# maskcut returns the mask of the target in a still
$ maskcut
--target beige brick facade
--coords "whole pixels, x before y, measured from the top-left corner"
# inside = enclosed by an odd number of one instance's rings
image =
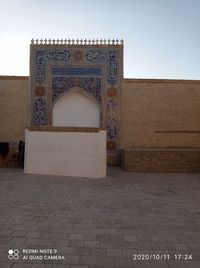
[[[0,116],[0,142],[9,142],[11,145],[11,147],[16,146],[19,140],[24,140],[25,128],[27,125],[28,90],[28,77],[3,76],[0,76],[0,110],[1,108]]]
[[[173,148],[153,148],[149,149],[145,148],[136,148],[129,150],[122,150],[121,162],[123,169],[128,170],[126,171],[145,172],[185,172],[183,173],[190,172],[200,172],[200,149],[195,149]]]
[[[169,80],[125,79],[123,81],[121,113],[121,148],[131,149],[137,147],[185,147],[200,148],[200,81]]]
[[[134,150],[137,148],[142,148],[145,157],[144,149],[153,148],[161,148],[193,149],[200,149],[200,81],[178,80],[133,79],[123,79],[121,98],[121,120],[120,124],[121,132],[120,148],[127,150]],[[24,140],[24,132],[27,125],[28,115],[28,89],[29,77],[0,76],[0,105],[1,109],[0,118],[0,141],[8,141],[12,148],[17,145],[19,139]],[[120,163],[119,159],[107,158],[110,164]],[[132,160],[135,164],[133,157],[135,154],[128,153],[132,156]]]

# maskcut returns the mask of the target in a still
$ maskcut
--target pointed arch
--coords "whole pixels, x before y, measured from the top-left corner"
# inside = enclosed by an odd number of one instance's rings
[[[80,87],[73,87],[71,88],[66,91],[65,91],[58,96],[53,102],[53,105],[61,98],[65,95],[72,94],[74,92],[78,92],[86,96],[91,99],[91,100],[95,102],[100,106],[100,103],[93,95],[82,88]]]
[[[71,89],[63,94],[59,96],[59,98],[54,102],[52,112],[52,126],[58,126],[81,127],[100,127],[100,105],[96,99],[92,95],[77,87]]]

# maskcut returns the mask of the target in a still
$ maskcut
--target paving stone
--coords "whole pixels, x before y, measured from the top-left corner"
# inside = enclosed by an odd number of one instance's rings
[[[93,241],[97,240],[96,235],[94,234],[83,234],[83,240],[88,241]]]
[[[7,259],[7,249],[40,248],[56,248],[59,254],[65,255],[66,260],[63,264],[53,262],[32,264],[34,267],[60,267],[85,266],[89,268],[107,267],[112,268],[121,267],[126,268],[132,265],[139,267],[160,267],[158,265],[173,267],[189,268],[189,264],[199,268],[200,256],[200,193],[199,174],[160,174],[123,172],[120,168],[108,167],[108,177],[100,180],[93,179],[35,175],[28,175],[17,169],[0,169],[0,204],[3,204],[0,210],[0,265],[8,266]],[[193,261],[182,261],[152,262],[144,261],[130,263],[134,254],[171,254],[184,253],[193,255]],[[15,262],[18,266],[23,263]]]
[[[125,267],[130,268],[128,267],[133,267],[132,259],[131,258],[119,257],[115,257],[114,259],[114,263],[116,267]]]
[[[13,237],[13,238],[10,243],[12,245],[16,248],[17,248],[21,245],[24,245],[26,241],[26,239],[24,238]]]
[[[52,248],[56,247],[57,248],[56,244],[56,240],[54,239],[47,239],[43,238],[45,239],[39,238],[41,239],[30,239],[35,242],[32,242],[36,244],[35,245],[41,245],[39,246],[46,248],[44,247],[48,248]],[[37,243],[37,241],[39,241],[38,244]]]
[[[82,240],[83,239],[83,235],[79,234],[72,234],[69,236],[69,240]]]
[[[105,234],[105,230],[100,228],[98,229],[94,229],[90,230],[91,234],[97,234],[95,235],[100,234]]]
[[[123,249],[122,251],[122,255],[128,257],[132,257],[133,259],[134,254],[138,254],[138,252],[135,248],[134,250],[128,249]]]
[[[192,268],[190,267],[195,268],[199,268],[200,266],[200,261],[190,261],[185,263],[186,267],[187,268]]]
[[[137,242],[138,240],[136,236],[130,236],[132,235],[126,236],[128,235],[124,236],[124,240],[126,241],[133,242]]]
[[[117,267],[113,265],[109,265],[103,264],[105,265],[89,265],[89,268],[115,268]],[[118,268],[119,268],[119,267],[118,266]]]
[[[168,261],[169,268],[187,268],[187,263],[185,261],[177,260],[179,261],[175,260],[170,260],[172,261]],[[191,266],[191,268],[195,268],[196,267]]]
[[[67,255],[65,262],[68,264],[79,264],[80,258],[80,256],[78,255],[69,255],[68,257]]]
[[[22,230],[19,230],[12,232],[12,236],[15,237],[25,237],[26,236],[26,232]]]
[[[90,248],[90,253],[91,255],[100,256],[98,255],[102,256],[106,256],[107,254],[106,253],[106,249],[93,248],[91,250]]]
[[[6,230],[0,230],[0,237],[6,237],[10,235],[11,235],[12,231],[13,230],[9,230],[5,229]]]
[[[30,225],[26,225],[28,226],[24,226],[24,230],[28,230],[30,232],[38,232],[40,228],[40,227],[36,225],[32,226]]]
[[[51,268],[71,268],[72,266],[71,265],[63,264],[64,265],[60,264],[54,264],[56,265],[51,265]]]
[[[187,243],[188,246],[190,250],[195,251],[199,250],[200,252],[200,243]]]
[[[32,266],[32,264],[25,264],[19,263],[17,264],[13,264],[13,266],[11,267],[16,268],[31,268]]]
[[[105,229],[105,234],[118,234],[118,233],[117,229]]]
[[[5,262],[9,261],[8,260],[8,252],[6,249],[6,252],[1,252],[0,255],[0,263]]]
[[[88,248],[99,248],[99,241],[85,241],[85,246]]]
[[[70,240],[69,242],[69,246],[72,247],[78,247],[82,248],[85,247],[85,241],[79,240]]]
[[[151,267],[156,268],[169,268],[169,264],[165,261],[150,261]]]
[[[39,232],[28,232],[26,236],[29,238],[39,238],[41,235],[41,233]]]
[[[78,247],[76,248],[75,248],[73,253],[77,255],[89,255],[90,253],[90,249],[88,248],[82,248]]]
[[[64,247],[69,246],[70,242],[69,240],[65,239],[60,239],[58,240],[57,240],[55,244],[57,248],[58,247],[61,247],[66,246]]]
[[[108,266],[112,266],[114,265],[114,261],[113,257],[107,256],[96,256],[96,262],[97,266],[102,266],[106,265],[106,266],[110,265]]]
[[[74,254],[74,252],[76,248],[65,246],[61,247],[60,245],[58,249],[57,247],[58,253],[59,254],[66,256],[69,255]]]
[[[15,268],[32,268],[32,264],[28,264],[16,263],[15,265],[14,263],[12,267]]]
[[[191,254],[192,258],[192,260],[196,261],[200,261],[200,251],[198,250],[192,250],[194,251],[190,251],[184,252],[189,255]]]
[[[70,268],[88,268],[88,266],[86,265],[71,265]]]
[[[41,241],[40,239],[36,238],[30,238],[26,240],[26,244],[30,246],[31,245],[32,246],[36,245],[40,245]]]
[[[133,263],[133,268],[152,268],[155,266],[151,266],[151,263],[147,261],[138,261]],[[159,267],[162,268],[162,266]]]
[[[30,267],[33,268],[51,268],[53,267],[49,264],[34,264]],[[69,267],[68,266],[68,268],[69,268]]]
[[[125,248],[125,249],[130,247],[131,248],[133,247],[134,249],[135,245],[133,246],[128,243],[129,242],[123,241],[125,242],[116,240],[112,240],[110,241],[103,241],[101,242],[100,240],[100,248],[116,249],[120,249]]]
[[[4,263],[0,263],[0,268],[12,268],[13,266],[13,264]]]
[[[177,251],[182,250],[189,251],[189,249],[187,245],[183,243],[173,243],[173,245]]]
[[[96,265],[97,261],[96,256],[81,256],[80,260],[80,264],[87,265]]]
[[[121,256],[122,254],[122,250],[120,249],[107,249],[107,256]]]

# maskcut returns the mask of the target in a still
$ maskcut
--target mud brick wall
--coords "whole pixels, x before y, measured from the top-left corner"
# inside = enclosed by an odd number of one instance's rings
[[[0,76],[0,142],[9,142],[11,147],[17,147],[19,140],[24,140],[25,130],[26,125],[27,127],[28,103],[28,77],[4,76]]]
[[[122,150],[122,165],[123,169],[127,171],[142,172],[200,172],[200,150],[190,149],[178,149],[180,148],[168,149],[161,148],[159,149],[141,149],[137,149],[127,150]]]

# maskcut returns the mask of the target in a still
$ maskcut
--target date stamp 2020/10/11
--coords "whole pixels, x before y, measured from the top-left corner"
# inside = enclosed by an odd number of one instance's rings
[[[139,253],[137,254],[133,254],[133,261],[148,261],[153,260],[157,261],[161,260],[165,261],[166,260],[183,260],[187,261],[188,260],[192,260],[192,254],[174,253],[176,254],[162,254],[158,253],[150,254],[143,253]]]

